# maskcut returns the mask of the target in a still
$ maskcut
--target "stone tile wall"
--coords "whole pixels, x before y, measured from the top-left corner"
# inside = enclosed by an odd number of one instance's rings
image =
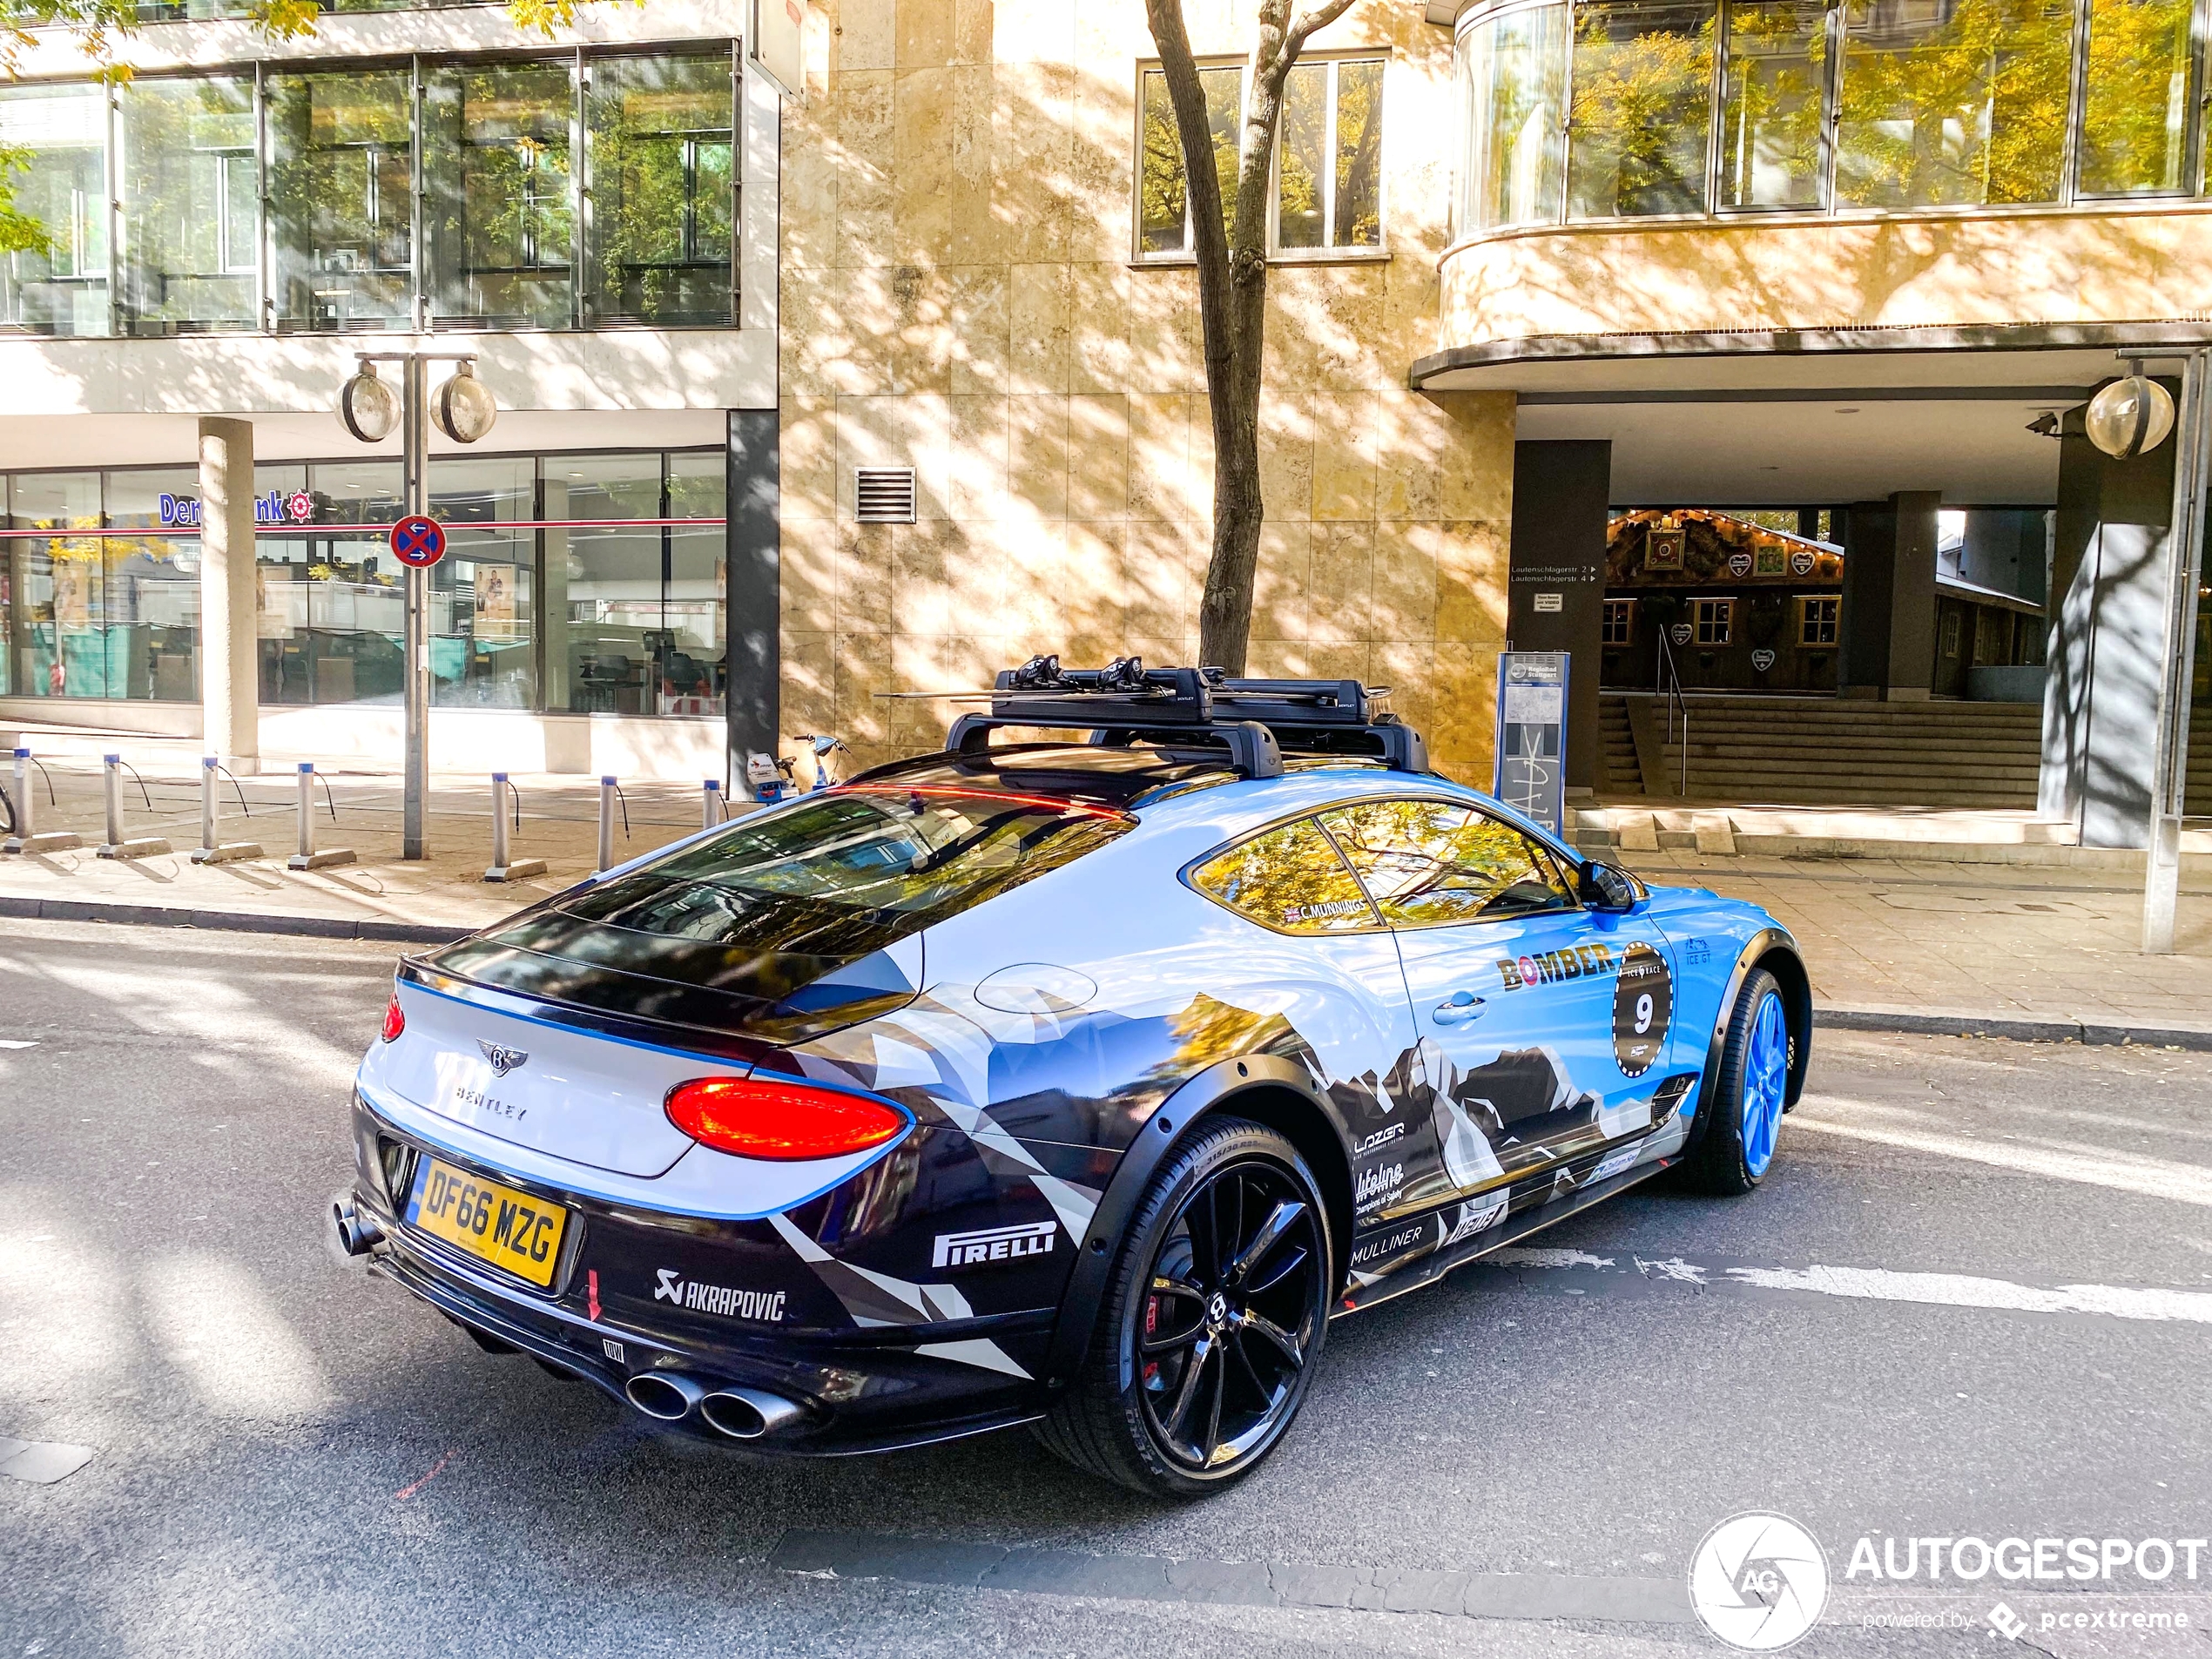
[[[1191,662],[1211,527],[1211,441],[1191,270],[1131,266],[1137,64],[1153,51],[1140,0],[815,0],[808,99],[785,112],[780,272],[784,730],[839,732],[867,761],[939,744],[955,706],[878,695],[983,685],[995,668],[1046,651],[1086,666],[1131,651],[1158,664]],[[1453,111],[1448,35],[1400,0],[1365,0],[1313,50],[1385,46],[1386,261],[1278,266],[1272,270],[1263,464],[1266,514],[1251,667],[1254,672],[1359,676],[1393,688],[1393,707],[1426,731],[1436,759],[1458,776],[1487,781],[1495,653],[1502,639],[1514,416],[1510,394],[1418,395],[1406,388],[1410,362],[1434,347]],[[921,523],[907,527],[855,523],[854,469],[870,464],[917,469]],[[1192,38],[1201,53],[1244,54],[1251,0],[1187,0]]]

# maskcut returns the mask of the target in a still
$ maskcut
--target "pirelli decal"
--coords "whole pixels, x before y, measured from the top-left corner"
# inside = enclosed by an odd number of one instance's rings
[[[1622,959],[1602,944],[1589,944],[1514,958],[1497,959],[1504,990],[1588,977],[1612,976],[1619,973]]]

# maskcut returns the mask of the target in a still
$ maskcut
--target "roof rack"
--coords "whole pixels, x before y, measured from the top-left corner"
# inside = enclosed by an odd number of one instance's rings
[[[995,676],[989,713],[964,713],[950,726],[947,748],[975,757],[988,751],[991,731],[1006,726],[1089,728],[1096,745],[1126,745],[1141,738],[1165,745],[1185,741],[1226,749],[1231,768],[1253,779],[1281,776],[1283,751],[1372,756],[1393,770],[1425,773],[1431,771],[1422,735],[1393,715],[1372,707],[1377,693],[1358,680],[1230,678],[1218,668],[1145,668],[1138,657],[1120,658],[1098,670],[1062,669],[1056,656],[1040,656]]]

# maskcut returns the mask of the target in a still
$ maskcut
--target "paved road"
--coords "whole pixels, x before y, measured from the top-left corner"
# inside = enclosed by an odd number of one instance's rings
[[[1162,1508],[1067,1472],[1018,1433],[882,1459],[794,1465],[658,1439],[638,1416],[517,1359],[489,1359],[429,1312],[329,1259],[319,1238],[319,1202],[346,1177],[343,1085],[383,1006],[388,954],[361,946],[59,924],[0,923],[0,1437],[92,1447],[92,1462],[53,1485],[0,1478],[0,1655],[1020,1653],[1668,1654],[1724,1651],[1680,1612],[1685,1563],[1709,1527],[1747,1507],[1792,1515],[1823,1541],[1839,1584],[1803,1653],[1992,1653],[1986,1616],[2000,1597],[2029,1620],[2021,1641],[2053,1653],[2205,1652],[2206,1637],[2041,1630],[2044,1613],[2178,1611],[2212,1627],[2212,1557],[2196,1587],[1946,1585],[1907,1601],[1843,1573],[1861,1536],[2189,1538],[2212,1534],[2212,1056],[1840,1034],[1825,1039],[1775,1177],[1746,1201],[1636,1195],[1552,1230],[1515,1265],[1471,1271],[1333,1328],[1322,1379],[1294,1437],[1259,1477],[1198,1507]],[[1955,1631],[1867,1631],[1857,1620],[1900,1610],[1962,1621]]]

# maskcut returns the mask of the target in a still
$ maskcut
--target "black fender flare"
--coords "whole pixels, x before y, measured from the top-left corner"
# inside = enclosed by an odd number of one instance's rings
[[[1287,1089],[1306,1099],[1344,1136],[1341,1126],[1305,1067],[1274,1055],[1248,1055],[1217,1062],[1190,1076],[1156,1108],[1124,1151],[1078,1246],[1077,1258],[1063,1290],[1048,1352],[1045,1377],[1048,1388],[1059,1389],[1076,1372],[1089,1346],[1118,1245],[1153,1176],[1196,1123],[1232,1108],[1236,1096],[1260,1088]],[[1349,1240],[1331,1238],[1332,1257],[1339,1260],[1349,1252]]]
[[[1702,1138],[1714,1103],[1728,1028],[1743,982],[1753,969],[1765,966],[1779,982],[1794,1043],[1785,1104],[1793,1108],[1801,1094],[1810,1058],[1812,1017],[1809,978],[1793,936],[1779,927],[1767,927],[1750,935],[1731,968],[1708,1044],[1689,1146],[1684,1148],[1685,1156]]]

